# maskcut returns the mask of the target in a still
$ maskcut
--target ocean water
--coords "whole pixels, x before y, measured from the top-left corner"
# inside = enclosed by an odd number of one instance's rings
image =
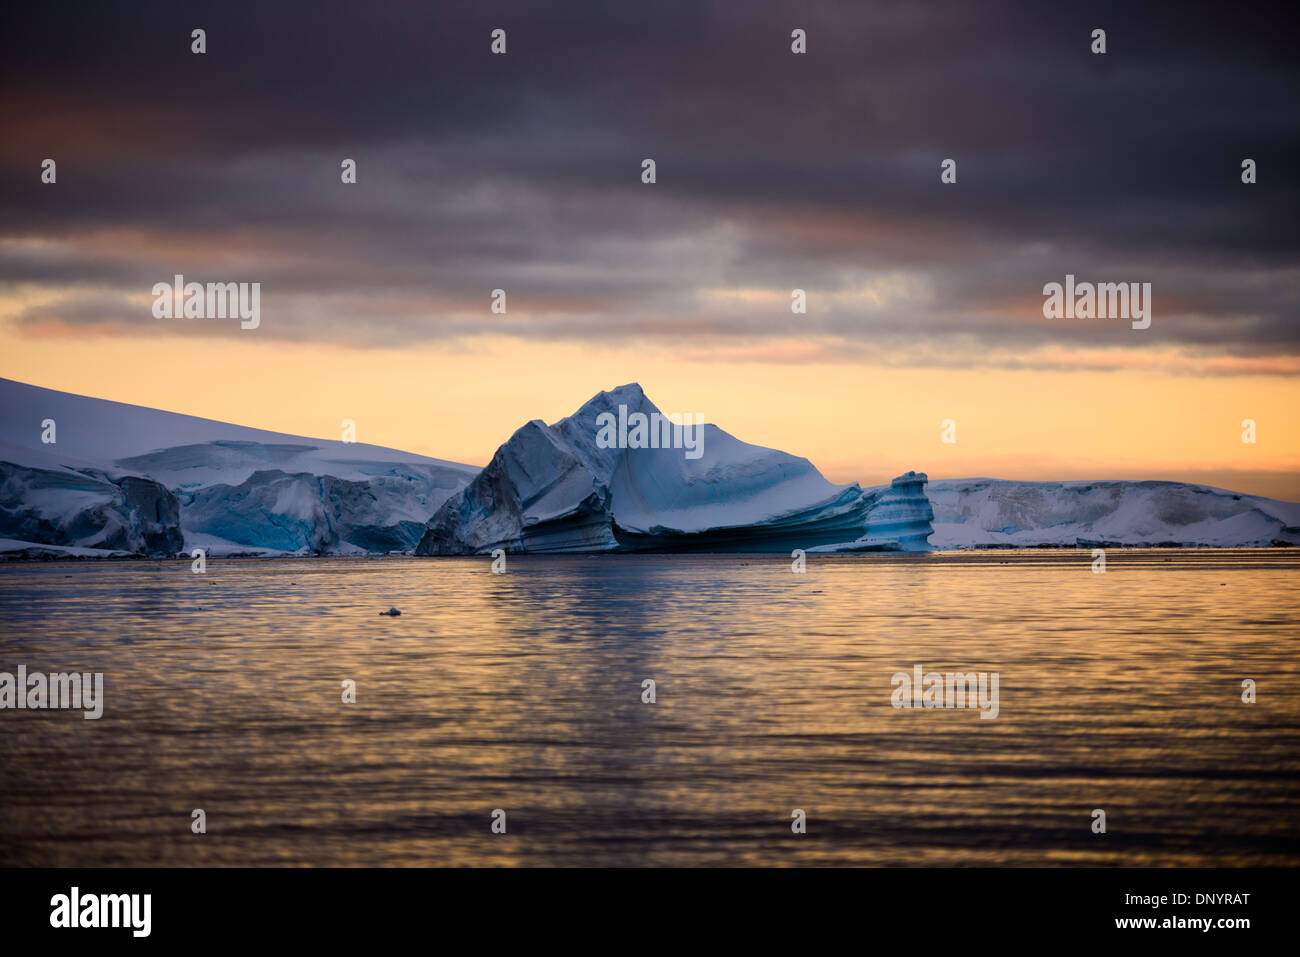
[[[201,576],[185,561],[9,564],[0,568],[0,671],[102,671],[106,710],[98,722],[71,711],[0,710],[0,865],[1239,865],[1300,864],[1299,555],[1282,550],[1111,551],[1100,575],[1085,550],[818,557],[799,575],[784,556],[511,557],[500,576],[486,559],[211,560]],[[987,721],[974,710],[892,708],[892,674],[925,669],[999,672],[999,716]],[[1242,703],[1242,679],[1257,681],[1257,703]],[[207,834],[190,833],[194,808],[206,812]],[[506,811],[506,834],[491,833],[493,809]],[[793,809],[805,810],[807,833],[791,833]],[[1106,834],[1092,833],[1094,808],[1106,810]],[[356,681],[356,703],[342,703],[342,681]],[[656,681],[656,703],[642,703],[643,680]]]

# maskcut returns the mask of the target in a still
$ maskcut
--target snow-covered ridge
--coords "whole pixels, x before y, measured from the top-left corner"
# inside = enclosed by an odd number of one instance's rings
[[[1163,481],[1023,482],[980,478],[933,481],[927,492],[935,514],[932,544],[939,548],[1065,546],[1266,546],[1278,544],[1300,544],[1300,505],[1198,485]]]
[[[370,445],[305,438],[49,390],[0,379],[0,536],[13,542],[0,552],[40,554],[27,545],[162,555],[201,546],[216,554],[237,552],[303,554],[411,551],[431,513],[479,470],[473,467]],[[55,443],[42,443],[46,420],[53,420]]]

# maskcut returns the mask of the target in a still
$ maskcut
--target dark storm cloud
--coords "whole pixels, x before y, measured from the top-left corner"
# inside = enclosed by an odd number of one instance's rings
[[[16,318],[31,329],[139,326],[153,335],[148,288],[172,277],[263,282],[263,335],[380,344],[502,333],[535,339],[620,339],[691,335],[702,345],[786,335],[831,336],[919,356],[1066,345],[1168,347],[1240,357],[1297,353],[1299,88],[1281,7],[1003,4],[831,3],[483,4],[389,4],[44,6],[14,16],[0,41],[0,110],[9,120],[0,153],[0,284],[51,295]],[[1152,282],[1156,321],[1141,335],[1121,323],[1044,321],[1041,287],[1069,272],[1083,280]],[[792,326],[789,289],[807,288],[811,311]],[[39,161],[51,155],[60,163],[56,188],[38,183]],[[488,292],[508,289],[509,315],[488,314]],[[358,160],[359,184],[340,185],[339,160]],[[508,30],[509,54],[488,54],[492,28]],[[809,54],[788,52],[792,27],[808,30]],[[1240,184],[1240,160],[1259,161],[1259,184]],[[1107,29],[1109,53],[1088,52],[1091,28]],[[939,161],[957,159],[958,184],[939,184]],[[207,29],[208,54],[189,53],[191,28]],[[640,184],[640,160],[657,159],[659,183]]]

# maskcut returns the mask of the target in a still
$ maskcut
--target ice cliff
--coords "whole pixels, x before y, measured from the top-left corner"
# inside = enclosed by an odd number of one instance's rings
[[[465,477],[439,468],[410,465],[360,480],[343,479],[327,474],[258,470],[237,485],[218,483],[178,492],[186,531],[194,538],[292,553],[356,554],[412,551],[423,533],[428,514],[465,482]]]
[[[927,474],[910,471],[893,479],[890,486],[868,489],[865,494],[870,504],[866,516],[865,531],[861,537],[851,542],[817,547],[817,551],[843,552],[864,551],[923,551],[931,547],[929,539],[933,531],[931,523],[935,515],[925,491]]]
[[[22,550],[12,543],[31,543],[142,554],[172,554],[183,548],[183,537],[179,527],[179,504],[175,496],[158,482],[140,475],[107,472],[91,466],[74,467],[47,462],[46,466],[16,464],[11,461],[0,461],[0,538],[11,544],[1,550]],[[18,458],[11,449],[0,444],[0,459]]]

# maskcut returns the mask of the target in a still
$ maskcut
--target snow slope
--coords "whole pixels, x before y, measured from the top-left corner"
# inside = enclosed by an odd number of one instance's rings
[[[59,392],[0,378],[0,537],[24,543],[125,551],[140,554],[169,554],[196,546],[216,552],[249,551],[299,554],[376,552],[413,549],[431,513],[479,470],[473,467],[375,446],[304,438]],[[45,419],[55,421],[55,444],[41,442]],[[170,535],[153,526],[170,522],[176,530]]]
[[[475,467],[368,444],[315,439],[240,426],[203,418],[56,391],[0,378],[0,443],[91,463],[111,462],[165,451],[171,454],[152,459],[149,464],[157,470],[213,469],[221,472],[196,473],[204,485],[216,480],[239,482],[278,455],[277,468],[290,464],[298,470],[362,480],[375,466],[400,463],[442,467],[462,474],[478,472]],[[226,450],[207,462],[181,448],[221,443]],[[41,443],[42,421],[48,418],[57,422],[57,442],[51,446]]]

